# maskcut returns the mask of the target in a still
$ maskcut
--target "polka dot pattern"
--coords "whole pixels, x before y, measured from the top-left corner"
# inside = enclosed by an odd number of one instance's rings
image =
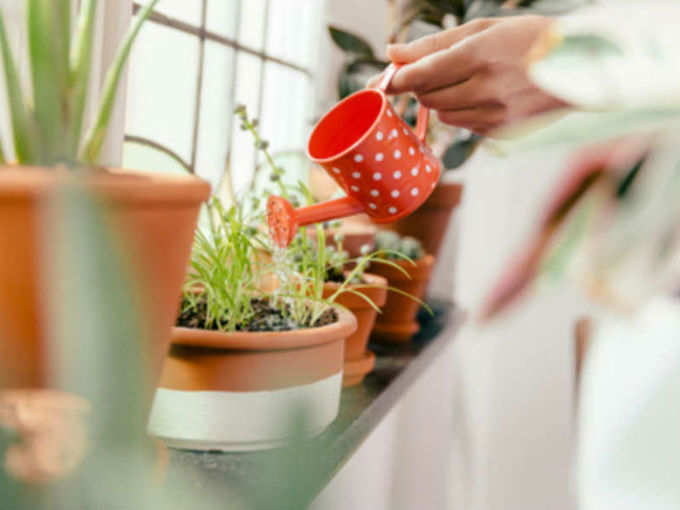
[[[368,136],[362,137],[359,143],[348,152],[325,166],[329,173],[343,188],[351,196],[364,205],[369,215],[375,218],[393,218],[399,215],[408,213],[421,204],[435,186],[439,173],[439,163],[416,136],[412,129],[404,125],[401,119],[388,107],[383,118],[379,121],[376,128]]]

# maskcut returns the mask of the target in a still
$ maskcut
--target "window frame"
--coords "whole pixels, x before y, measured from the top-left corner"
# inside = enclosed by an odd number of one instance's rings
[[[263,49],[259,50],[243,44],[237,40],[212,31],[207,28],[207,0],[196,0],[201,2],[201,18],[198,26],[154,10],[149,16],[148,23],[153,23],[197,37],[199,44],[199,53],[197,65],[196,91],[193,103],[194,119],[191,134],[191,159],[188,161],[171,148],[152,139],[126,133],[124,122],[121,128],[122,139],[120,149],[122,155],[122,141],[134,143],[152,148],[163,153],[174,160],[190,173],[196,173],[196,167],[202,96],[206,41],[214,42],[234,51],[231,75],[230,93],[232,104],[235,104],[235,91],[238,78],[237,73],[238,52],[244,52],[259,59],[261,77],[259,81],[257,118],[261,118],[265,81],[265,65],[270,62],[286,67],[302,74],[309,80],[312,90],[318,82],[319,73],[313,72],[311,68],[302,66],[296,63],[267,53],[266,49],[270,18],[269,13],[272,0],[265,0],[265,10],[263,28]],[[135,14],[143,7],[144,2],[129,0],[126,3],[131,14]],[[248,0],[237,0],[235,25],[238,29],[241,19],[242,3]],[[232,153],[232,136],[225,140],[228,155]],[[235,120],[233,116],[229,115],[228,131],[232,134]],[[125,111],[125,101],[120,101],[120,108]]]

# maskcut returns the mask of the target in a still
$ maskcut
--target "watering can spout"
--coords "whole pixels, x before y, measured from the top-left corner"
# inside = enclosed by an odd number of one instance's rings
[[[267,203],[267,219],[270,235],[275,244],[282,248],[288,246],[293,239],[299,227],[316,223],[345,217],[363,212],[364,208],[357,200],[351,197],[346,197],[322,203],[296,209],[283,197],[271,195]]]

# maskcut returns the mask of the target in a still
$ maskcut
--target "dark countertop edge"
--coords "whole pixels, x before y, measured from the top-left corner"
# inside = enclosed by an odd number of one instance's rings
[[[403,396],[438,357],[440,353],[456,339],[459,330],[465,322],[465,312],[452,304],[447,326],[434,339],[430,341],[406,368],[401,371],[389,385],[355,421],[343,432],[341,436],[333,445],[333,462],[334,468],[327,473],[318,492],[322,491],[352,457],[393,408],[400,402]]]

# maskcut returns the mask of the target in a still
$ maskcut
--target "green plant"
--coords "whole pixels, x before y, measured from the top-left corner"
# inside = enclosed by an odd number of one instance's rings
[[[424,249],[421,243],[415,238],[406,236],[402,237],[393,231],[381,230],[376,235],[376,248],[385,258],[398,259],[418,260],[425,255]]]
[[[83,0],[80,4],[78,19],[75,29],[71,30],[71,0],[26,0],[29,57],[32,97],[24,97],[15,59],[11,52],[3,16],[0,11],[0,50],[4,67],[8,101],[12,130],[12,143],[16,162],[24,165],[49,166],[63,164],[69,166],[90,166],[97,163],[110,120],[123,68],[139,30],[158,0],[152,0],[143,8],[121,44],[117,55],[107,73],[94,121],[87,131],[83,128],[90,78],[97,0]],[[0,164],[6,163],[4,140],[0,140]]]
[[[217,198],[213,198],[207,206],[208,216],[208,230],[197,229],[192,253],[190,270],[185,285],[183,312],[202,311],[205,328],[227,331],[233,331],[248,324],[254,315],[252,300],[257,290],[257,280],[255,260],[257,249],[264,245],[261,236],[257,230],[245,216],[242,207],[233,206],[227,210]]]
[[[680,187],[680,154],[678,150],[677,127],[680,122],[676,60],[680,39],[672,26],[650,26],[636,19],[634,8],[620,6],[609,10],[606,17],[587,22],[555,25],[540,58],[532,64],[530,74],[536,83],[551,93],[585,110],[559,119],[547,115],[505,133],[515,139],[504,146],[507,152],[517,152],[557,147],[579,151],[551,196],[542,220],[533,235],[498,283],[486,306],[486,316],[497,314],[520,295],[538,277],[573,277],[597,299],[615,309],[629,313],[652,295],[676,293],[677,289],[678,224]],[[632,29],[639,35],[634,39],[627,38]]]

